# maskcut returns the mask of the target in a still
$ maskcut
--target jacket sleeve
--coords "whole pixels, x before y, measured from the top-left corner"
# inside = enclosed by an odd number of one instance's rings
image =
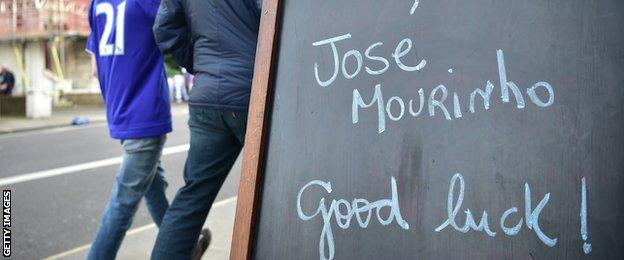
[[[179,66],[183,67],[192,74],[193,72],[193,43],[190,29],[187,23],[183,5],[180,0],[162,0],[158,9],[153,29],[155,40],[161,52],[167,54],[171,54],[173,58]]]

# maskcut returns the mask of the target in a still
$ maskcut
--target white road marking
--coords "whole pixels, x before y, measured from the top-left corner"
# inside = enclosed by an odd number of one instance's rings
[[[41,171],[13,176],[0,179],[0,186],[4,186],[52,177],[74,173],[86,170],[119,164],[122,162],[122,156],[74,165]],[[189,151],[189,144],[188,144],[187,144],[164,148],[162,155],[166,155]]]
[[[91,247],[91,244],[86,244],[88,245],[84,245],[62,253],[45,258],[43,259],[46,260],[59,259],[78,253],[82,251],[87,250]]]
[[[87,244],[75,248],[43,259],[44,260],[52,260],[61,259],[68,256],[84,251],[88,250],[91,246],[91,244]],[[154,223],[135,228],[127,231],[126,236],[132,235],[146,231],[156,227]],[[212,207],[214,209],[218,208],[233,202],[237,201],[237,196],[231,197],[214,203]]]

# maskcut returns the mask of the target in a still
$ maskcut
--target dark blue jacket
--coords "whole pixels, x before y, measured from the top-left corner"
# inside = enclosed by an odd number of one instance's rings
[[[157,44],[163,53],[171,53],[174,59],[180,66],[184,67],[195,75],[193,88],[190,94],[190,104],[220,108],[244,110],[248,108],[259,27],[262,0],[162,0],[154,27],[154,33]]]

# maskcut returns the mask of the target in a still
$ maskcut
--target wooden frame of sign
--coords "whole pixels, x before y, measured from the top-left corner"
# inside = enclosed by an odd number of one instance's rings
[[[266,138],[269,126],[269,115],[271,107],[274,67],[276,59],[276,48],[278,40],[280,9],[280,0],[265,0],[263,4],[254,73],[253,78],[250,103],[244,149],[241,177],[239,186],[234,228],[232,240],[230,259],[237,260],[250,259],[252,254],[255,223],[257,212],[257,204],[260,192],[260,185],[262,181]]]

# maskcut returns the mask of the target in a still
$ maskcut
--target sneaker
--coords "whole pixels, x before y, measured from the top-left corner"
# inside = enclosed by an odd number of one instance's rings
[[[203,255],[207,249],[211,241],[211,234],[210,230],[206,228],[207,229],[202,229],[197,243],[193,251],[191,259],[194,260],[200,260]]]

